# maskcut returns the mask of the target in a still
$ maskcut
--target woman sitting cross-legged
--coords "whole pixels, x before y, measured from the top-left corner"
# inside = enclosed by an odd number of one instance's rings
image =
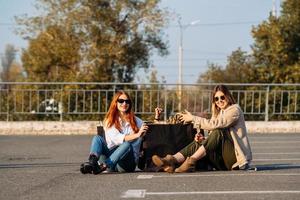
[[[79,170],[84,174],[89,173],[98,174],[105,170],[121,172],[130,172],[134,171],[138,162],[140,147],[143,135],[147,132],[148,126],[144,125],[142,120],[134,115],[132,108],[132,102],[128,94],[123,91],[119,91],[114,96],[104,120],[104,125],[105,137],[98,135],[94,136],[91,145],[90,150],[89,161],[82,164]],[[101,163],[99,166],[98,161]]]
[[[188,112],[181,114],[180,119],[182,122],[189,123],[193,123],[195,127],[210,131],[208,137],[199,143],[195,140],[180,151],[173,155],[168,155],[162,158],[156,155],[155,154],[152,158],[153,163],[158,167],[162,167],[165,172],[175,172],[179,173],[184,172],[194,172],[197,161],[207,161],[211,166],[217,170],[247,169],[252,159],[252,154],[249,141],[247,134],[243,112],[240,107],[236,104],[232,95],[225,85],[217,85],[212,92],[212,115],[211,119],[202,118],[202,117],[195,116]],[[176,165],[180,165],[179,167],[175,169]]]

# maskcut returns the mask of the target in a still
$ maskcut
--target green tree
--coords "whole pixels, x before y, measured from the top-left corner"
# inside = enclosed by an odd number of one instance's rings
[[[251,55],[248,55],[247,52],[243,51],[239,48],[237,50],[232,52],[232,54],[228,57],[227,62],[228,63],[224,68],[221,66],[213,63],[209,63],[208,66],[208,71],[207,71],[199,77],[198,82],[198,83],[205,82],[214,82],[219,83],[217,82],[228,83],[243,83],[252,82],[254,79],[254,72]]]
[[[110,81],[131,82],[134,78],[136,72],[138,68],[148,68],[150,55],[155,48],[161,56],[168,53],[166,43],[162,41],[162,29],[167,21],[167,13],[158,7],[159,0],[63,0],[37,0],[37,6],[38,10],[42,11],[40,16],[31,17],[25,16],[21,16],[17,18],[17,22],[24,26],[17,32],[24,37],[29,39],[30,47],[23,58],[23,62],[26,63],[26,70],[33,72],[32,78],[36,78],[38,74],[48,75],[47,80],[55,80],[51,71],[57,67],[65,69],[69,68],[73,78],[76,70],[76,79],[82,81]],[[57,37],[51,38],[47,38],[48,34],[53,37],[53,30]],[[71,80],[66,78],[62,74],[62,80]],[[63,48],[64,52],[56,52]],[[48,60],[43,62],[45,56]],[[32,71],[28,68],[34,68]]]
[[[79,55],[79,51],[80,47],[77,39],[72,32],[70,33],[64,31],[63,27],[53,26],[47,28],[44,32],[40,33],[37,38],[31,39],[29,45],[28,49],[24,50],[22,57],[24,67],[27,73],[28,80],[33,81],[76,81],[78,76],[80,56]]]
[[[200,76],[197,82],[233,82],[245,83],[249,82],[262,83],[300,83],[300,27],[300,8],[299,0],[287,0],[282,3],[281,15],[278,17],[274,16],[270,13],[269,18],[261,23],[257,27],[253,27],[252,32],[254,42],[252,46],[252,53],[248,54],[239,48],[229,56],[227,62],[228,64],[224,67],[220,65],[212,63],[208,63],[208,70]]]
[[[10,66],[9,72],[8,73],[9,77],[8,81],[13,82],[22,81],[24,77],[23,75],[23,71],[24,71],[22,66],[18,63],[17,62],[13,62]]]
[[[201,76],[198,77],[197,83],[201,83],[220,82],[224,82],[223,71],[222,66],[214,63],[208,63],[207,66],[208,66],[208,70],[204,73],[199,75]]]
[[[255,65],[257,73],[256,72],[258,82],[264,82],[268,83],[272,82],[277,83],[293,83],[300,82],[300,70],[299,66],[300,52],[300,8],[299,0],[287,0],[282,2],[282,11],[280,16],[278,17],[270,15],[268,19],[256,27],[253,28],[252,32],[254,40],[254,43],[252,47]]]

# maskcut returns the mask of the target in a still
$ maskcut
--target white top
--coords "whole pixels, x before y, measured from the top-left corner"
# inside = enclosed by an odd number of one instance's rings
[[[116,129],[114,125],[108,128],[107,126],[106,128],[106,123],[104,123],[105,138],[107,143],[107,147],[110,149],[114,148],[114,147],[118,146],[124,142],[125,135],[128,135],[133,132],[133,129],[131,127],[129,122],[122,123],[121,118],[119,118],[121,126],[121,132],[117,129]],[[136,162],[138,161],[141,141],[140,139],[139,142],[134,142],[138,140],[134,140],[133,142],[132,140],[133,149]],[[139,118],[135,116],[136,123],[138,128],[141,128],[143,121]]]

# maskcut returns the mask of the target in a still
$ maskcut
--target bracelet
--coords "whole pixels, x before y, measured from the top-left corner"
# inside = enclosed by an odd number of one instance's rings
[[[159,118],[155,118],[155,120],[159,121]]]

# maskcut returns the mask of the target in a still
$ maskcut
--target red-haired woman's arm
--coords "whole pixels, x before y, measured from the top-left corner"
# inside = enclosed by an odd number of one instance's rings
[[[137,133],[133,133],[129,134],[124,137],[124,141],[129,141],[134,140],[138,138],[143,136],[146,132],[148,130],[148,126],[144,124],[143,124]]]

